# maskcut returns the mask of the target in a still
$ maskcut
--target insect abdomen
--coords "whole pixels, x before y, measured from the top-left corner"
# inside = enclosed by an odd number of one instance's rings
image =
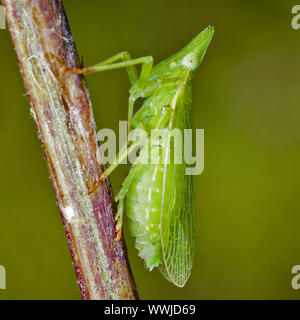
[[[160,223],[160,214],[162,195],[161,189],[163,180],[163,164],[140,164],[135,178],[132,182],[126,198],[126,209],[129,220],[129,227],[132,235],[136,241],[136,247],[138,250],[140,255],[145,261],[147,268],[151,270],[155,267],[157,267],[162,264],[163,260],[161,246]]]

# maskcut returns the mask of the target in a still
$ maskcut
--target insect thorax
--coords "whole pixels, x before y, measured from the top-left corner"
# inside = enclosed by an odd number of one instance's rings
[[[160,125],[162,122],[162,118],[167,114],[165,113],[176,112],[180,113],[182,112],[181,108],[191,104],[191,83],[181,83],[177,78],[176,81],[171,80],[165,84],[158,85],[152,94],[148,96],[146,96],[142,106],[135,114],[133,118],[133,122],[136,126],[150,131],[152,129],[161,128]],[[168,121],[163,121],[164,127],[168,127],[169,124]]]

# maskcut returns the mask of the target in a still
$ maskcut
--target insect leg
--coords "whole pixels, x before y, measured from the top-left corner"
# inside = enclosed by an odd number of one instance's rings
[[[116,157],[112,163],[109,167],[102,175],[100,179],[103,180],[121,163],[119,162],[122,162],[138,145],[146,143],[147,137],[144,137],[139,140],[134,142],[128,147],[126,142],[123,147],[122,147],[120,152]]]
[[[137,99],[135,95],[131,94],[129,98],[128,115],[128,133],[130,132],[131,126],[132,125],[131,121],[133,114],[134,104],[136,100]]]
[[[118,210],[116,216],[115,215],[116,226],[117,236],[114,240],[118,241],[121,239],[122,233],[123,216],[124,210],[124,206],[125,198],[130,186],[133,179],[135,175],[137,166],[135,166],[130,170],[129,174],[124,181],[122,185],[121,189],[115,198],[115,202],[119,202],[118,206]]]
[[[139,140],[135,141],[130,147],[127,146],[127,142],[123,145],[119,153],[112,162],[108,169],[107,168],[104,172],[89,191],[88,190],[88,194],[92,194],[108,176],[112,173],[127,156],[139,145],[143,143],[147,140],[147,137],[144,137]]]
[[[63,72],[70,71],[81,74],[86,74],[102,71],[97,69],[102,66],[107,66],[112,64],[120,60],[125,61],[132,61],[131,57],[127,51],[124,51],[113,56],[91,67],[87,68],[68,68],[64,66],[61,70]],[[129,65],[131,66],[125,67],[127,71],[129,79],[132,85],[134,83],[138,80],[138,74],[135,66],[133,65]]]
[[[82,69],[74,68],[70,68],[64,67],[60,70],[63,72],[68,71],[74,72],[80,74],[86,74],[115,69],[122,68],[126,68],[131,82],[134,83],[138,78],[137,72],[134,66],[138,64],[142,64],[142,68],[139,79],[143,82],[148,78],[151,72],[153,63],[153,58],[150,56],[143,57],[135,59],[127,60],[131,58],[128,53],[120,53],[102,62],[90,67]],[[125,60],[121,62],[115,62],[121,59]]]
[[[119,192],[115,197],[115,202],[119,202],[122,199],[124,199],[129,189],[131,183],[134,177],[137,166],[135,166],[130,170],[129,174],[124,181],[122,185],[122,187]]]
[[[126,68],[130,82],[133,84],[138,80],[138,73],[135,65],[134,65]],[[121,53],[121,60],[125,61],[129,61],[133,59],[131,58],[130,54],[126,51],[125,51]]]

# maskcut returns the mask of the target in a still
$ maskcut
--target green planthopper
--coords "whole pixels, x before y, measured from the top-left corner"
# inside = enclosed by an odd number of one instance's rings
[[[148,269],[158,268],[166,278],[174,284],[180,287],[184,286],[190,275],[193,263],[195,235],[194,228],[194,190],[193,175],[186,175],[186,163],[178,163],[173,160],[165,161],[167,157],[176,159],[176,153],[170,132],[175,128],[182,131],[191,127],[192,81],[202,61],[214,33],[214,28],[209,26],[199,34],[187,45],[177,53],[153,67],[153,58],[149,56],[136,59],[132,59],[127,52],[123,52],[89,68],[77,69],[65,67],[63,71],[69,71],[84,74],[120,68],[126,68],[131,84],[128,113],[128,121],[131,128],[144,130],[146,135],[130,145],[126,143],[121,149],[115,160],[95,184],[90,193],[94,192],[105,178],[138,146],[142,146],[139,154],[115,199],[118,203],[118,211],[116,215],[117,240],[121,238],[122,230],[123,214],[125,210],[128,217],[131,234],[135,238],[136,246]],[[155,147],[156,139],[147,139],[153,129],[159,130],[160,139],[167,142],[160,147]],[[140,109],[134,114],[134,103],[139,98],[143,98],[144,102]],[[137,63],[142,65],[139,76],[136,68]],[[155,158],[155,163],[146,160]]]

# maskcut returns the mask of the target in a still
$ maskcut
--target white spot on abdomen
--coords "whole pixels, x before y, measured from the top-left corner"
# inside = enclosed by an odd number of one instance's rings
[[[155,181],[156,180],[156,176],[158,168],[156,167],[153,174],[152,179],[152,181]]]
[[[148,201],[151,201],[152,188],[150,188],[148,194]]]

